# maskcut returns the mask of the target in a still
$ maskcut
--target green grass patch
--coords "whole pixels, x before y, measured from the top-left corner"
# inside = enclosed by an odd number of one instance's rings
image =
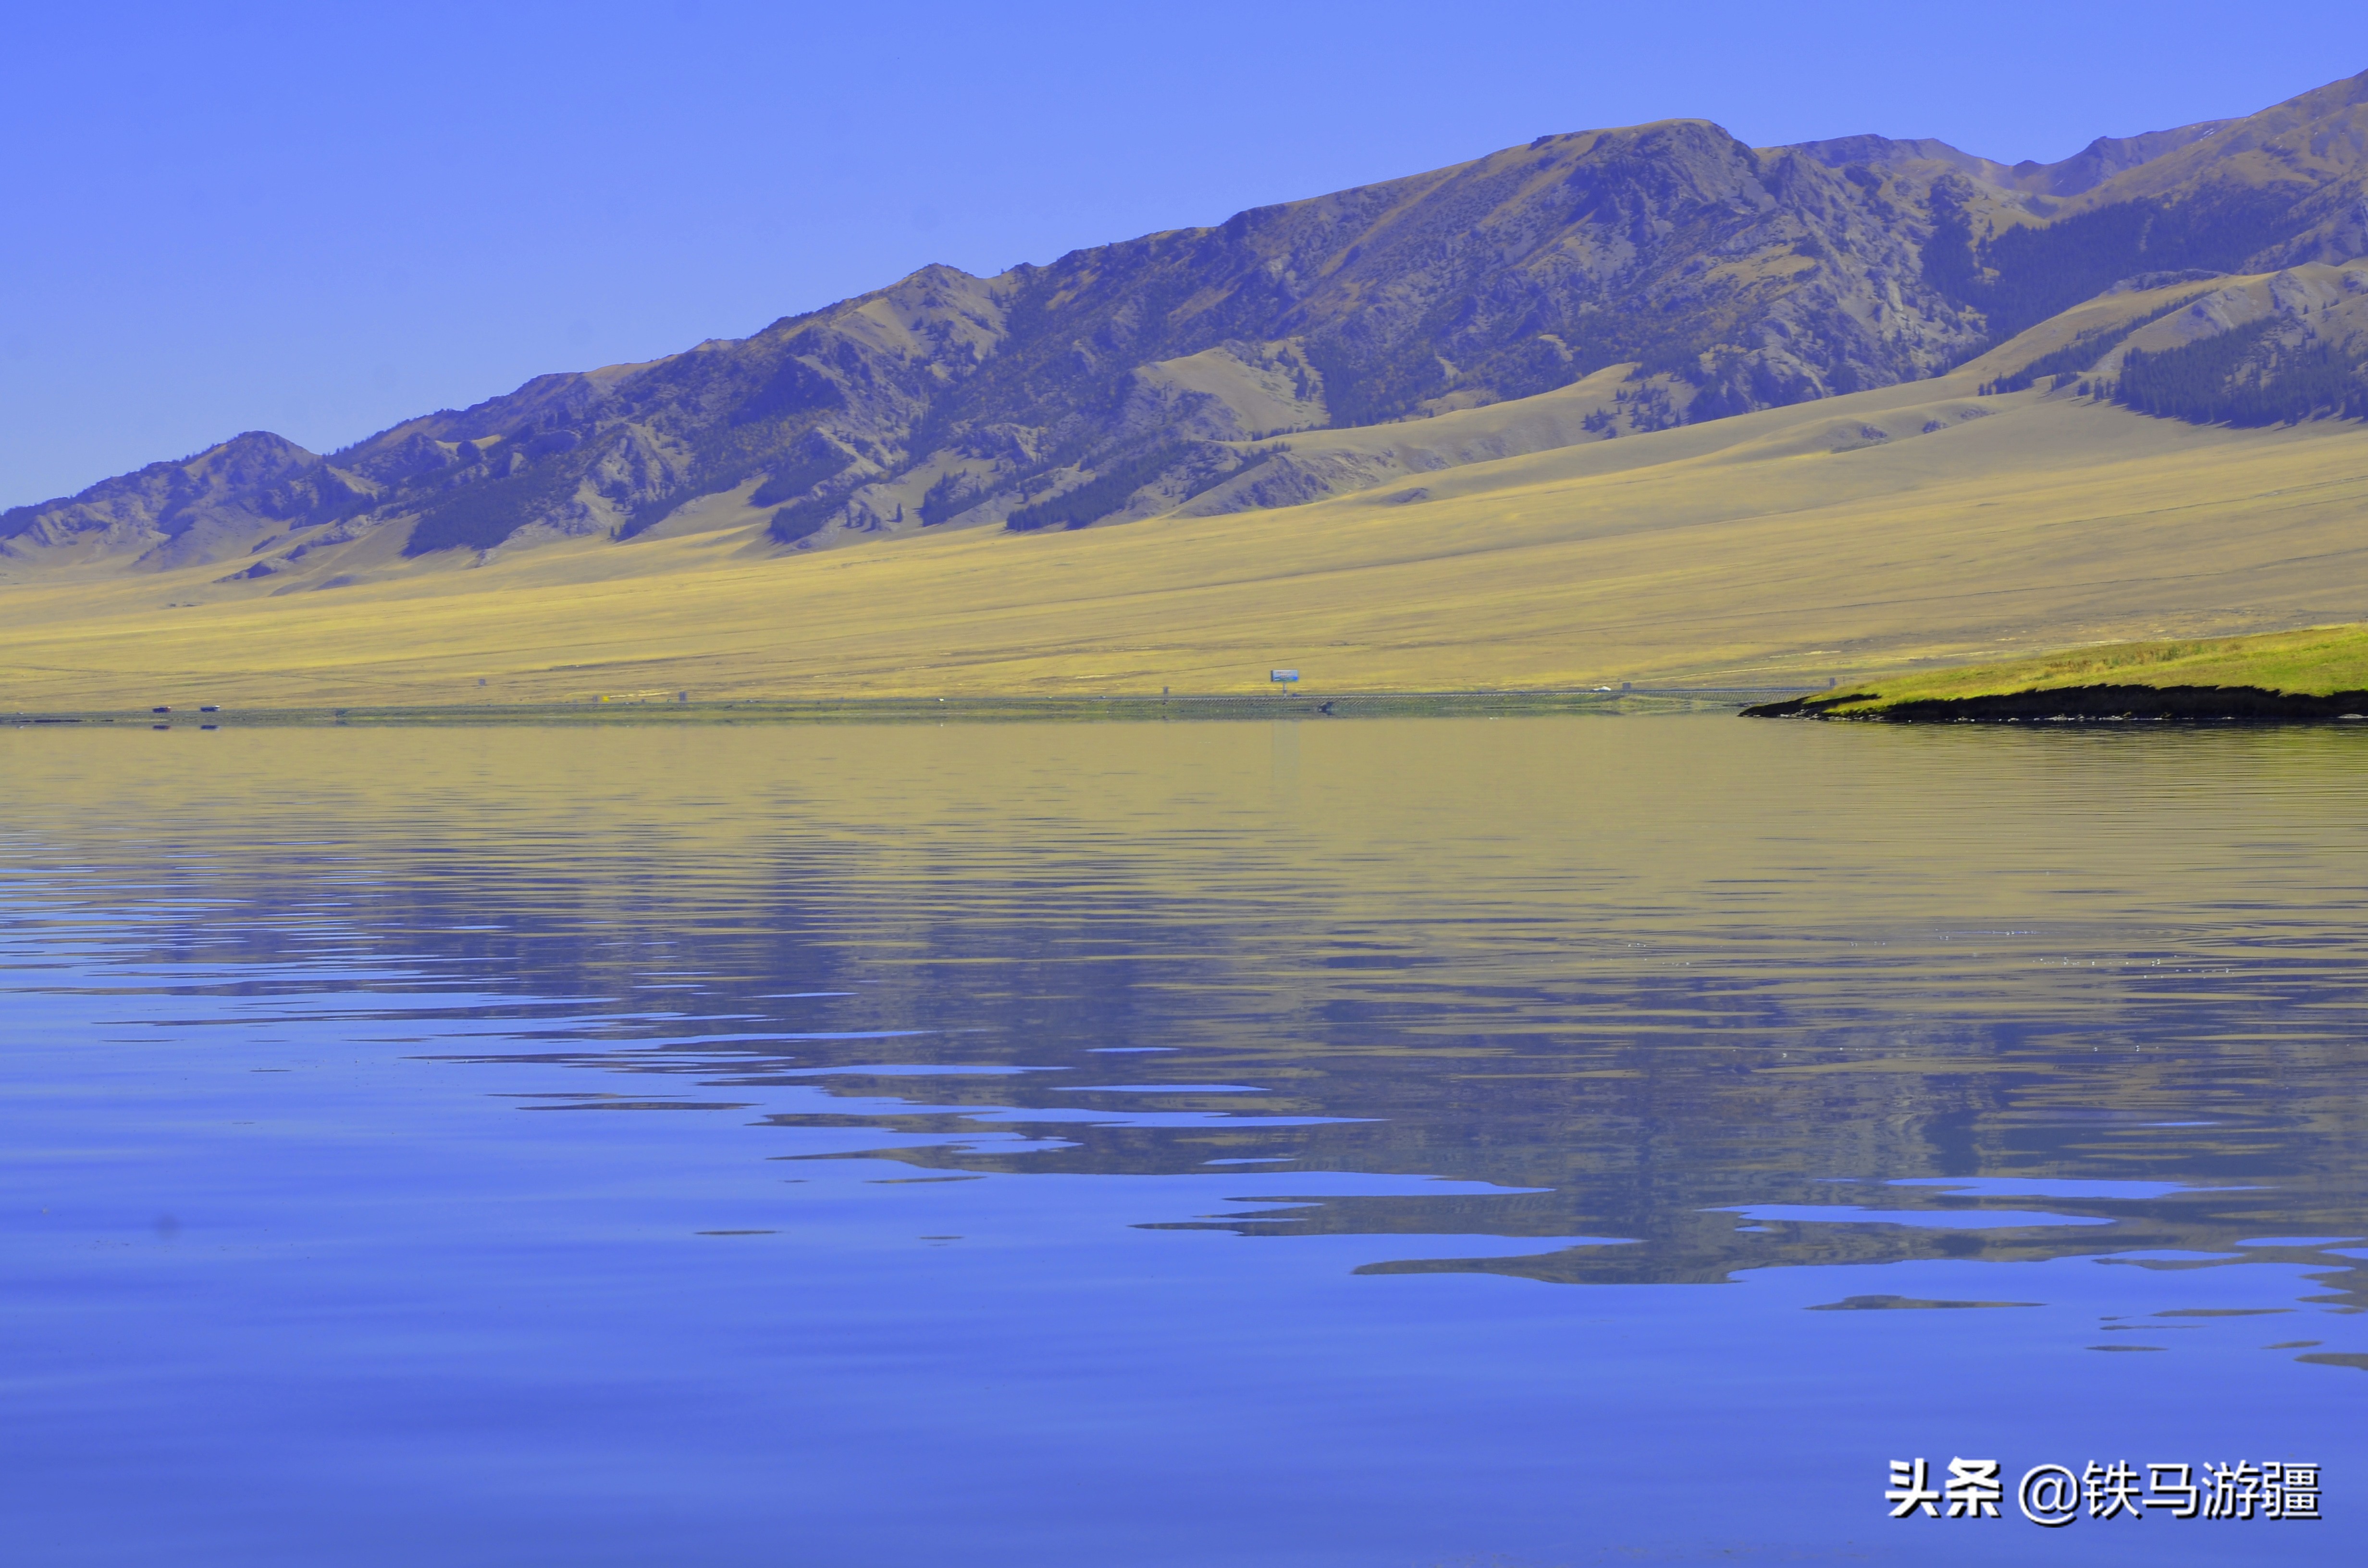
[[[1815,711],[1831,717],[1871,717],[1911,702],[1946,701],[2081,687],[2222,687],[2316,697],[2368,689],[2368,625],[2342,625],[2239,637],[2179,640],[2098,646],[2005,664],[1891,676],[1858,682],[1832,696],[1813,699]]]

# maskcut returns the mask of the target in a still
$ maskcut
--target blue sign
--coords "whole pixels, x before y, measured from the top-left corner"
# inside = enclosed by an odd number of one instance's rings
[[[1269,678],[1271,683],[1296,683],[1301,676],[1296,669],[1270,669]]]

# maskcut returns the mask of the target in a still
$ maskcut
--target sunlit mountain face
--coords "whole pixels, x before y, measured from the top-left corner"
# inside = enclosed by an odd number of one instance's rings
[[[262,432],[0,517],[0,547],[17,567],[106,560],[154,568],[214,563],[257,593],[389,573],[433,557],[583,536],[630,539],[654,530],[740,528],[763,550],[971,525],[1058,530],[1158,514],[1292,505],[1355,481],[1292,460],[1291,436],[1414,420],[1589,386],[1558,440],[1602,440],[1930,377],[2114,288],[2255,274],[2368,256],[2362,182],[2368,76],[2355,76],[2244,119],[2099,142],[2060,164],[2004,165],[1935,142],[1866,137],[1753,150],[1705,120],[1553,135],[1467,164],[1084,251],[985,278],[934,266],[878,291],[646,364],[549,375],[465,410],[431,413],[324,457]],[[2131,405],[2169,416],[2250,421],[2368,411],[2360,324],[2288,312],[2189,361],[2141,370]]]

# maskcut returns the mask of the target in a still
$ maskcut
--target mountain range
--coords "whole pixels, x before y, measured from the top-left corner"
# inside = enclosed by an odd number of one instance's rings
[[[557,542],[726,532],[757,555],[985,525],[1019,534],[1290,506],[1471,462],[1638,436],[1938,377],[2092,299],[2142,292],[2163,307],[2145,322],[2127,315],[1984,384],[1993,393],[2076,376],[2146,415],[2244,425],[2368,415],[2368,305],[2351,259],[2368,254],[2368,72],[2242,119],[2098,142],[2061,163],[2002,165],[1933,141],[1866,136],[1757,150],[1702,119],[1544,136],[1466,164],[1087,250],[985,278],[932,265],[882,290],[647,363],[548,375],[469,408],[421,415],[326,456],[263,431],[0,516],[0,573],[17,581],[212,567],[211,592],[248,596],[348,585]]]

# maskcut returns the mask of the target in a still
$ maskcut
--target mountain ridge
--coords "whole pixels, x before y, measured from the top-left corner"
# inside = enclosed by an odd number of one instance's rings
[[[1608,682],[1809,686],[1862,672],[2002,659],[2083,643],[2237,633],[2368,619],[2368,554],[2357,525],[2368,486],[2368,429],[2325,421],[2256,432],[2147,417],[2066,385],[1979,396],[1977,383],[2055,344],[2190,298],[2194,285],[2102,299],[1942,378],[1624,437],[1491,457],[1276,513],[1247,510],[1046,535],[936,528],[911,540],[784,558],[746,551],[731,531],[572,540],[472,564],[450,552],[346,589],[275,597],[193,594],[211,567],[17,587],[0,623],[0,712],[144,711],[145,706],[474,708],[689,696],[692,703],[899,697],[1254,692],[1284,665],[1323,693],[1591,687]]]
[[[1310,499],[1391,466],[1337,462],[1327,477],[1281,449],[1374,447],[1338,438],[1554,393],[1553,438],[1600,440],[1931,377],[2135,273],[2231,271],[2266,255],[2287,266],[2368,251],[2368,72],[2246,118],[2097,142],[2058,164],[2002,165],[1937,142],[1861,137],[1754,150],[1706,119],[1548,135],[1458,165],[1092,248],[985,278],[931,265],[886,288],[651,361],[542,376],[469,408],[418,416],[324,457],[263,432],[0,516],[0,560],[18,577],[51,567],[161,570],[208,560],[231,568],[224,587],[274,592],[555,539],[738,527],[749,550],[793,550],[948,526],[1087,526],[1175,510],[1273,506]]]

